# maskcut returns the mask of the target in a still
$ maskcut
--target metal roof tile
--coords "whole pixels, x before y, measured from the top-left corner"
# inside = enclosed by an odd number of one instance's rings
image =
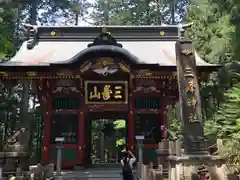
[[[23,43],[20,49],[12,59],[0,65],[7,66],[43,66],[48,65],[52,63],[59,63],[67,61],[83,50],[86,49],[88,44],[92,42],[88,41],[66,41],[68,42],[60,41],[39,41],[33,49],[27,49],[27,42]],[[158,64],[161,66],[176,66],[175,41],[120,41],[124,48],[140,59],[139,63],[154,64]],[[212,64],[207,63],[199,57],[197,53],[195,53],[197,66],[212,66]]]

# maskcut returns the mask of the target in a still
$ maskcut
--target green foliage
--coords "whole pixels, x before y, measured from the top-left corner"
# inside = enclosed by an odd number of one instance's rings
[[[119,119],[119,120],[114,121],[115,128],[114,126],[114,128],[115,130],[122,129],[126,128],[126,121],[124,120]]]
[[[171,131],[168,131],[168,135],[169,139],[173,139],[175,138],[182,139],[183,137],[183,124],[180,119],[180,118],[179,114],[180,115],[178,111],[180,111],[178,107],[177,109],[177,106],[173,107],[174,106],[170,106],[168,109],[168,118],[169,130]]]
[[[8,58],[14,54],[16,49],[14,45],[15,35],[15,31],[16,15],[16,11],[10,8],[5,8],[7,9],[0,8],[0,61]]]
[[[55,25],[59,24],[64,25],[77,25],[79,16],[80,17],[81,17],[85,16],[88,12],[88,8],[92,5],[86,0],[60,0],[62,1],[56,0],[44,0],[39,3],[39,4],[38,8],[42,10],[40,15],[39,13],[39,20],[41,24],[46,25]]]
[[[195,46],[202,58],[207,61],[213,63],[219,63],[224,64],[233,60],[232,58],[234,55],[233,48],[232,43],[233,45],[233,37],[235,32],[235,28],[230,22],[230,16],[227,14],[222,15],[222,14],[218,7],[218,4],[215,3],[210,6],[209,0],[203,0],[197,2],[199,3],[191,7],[189,11],[188,21],[193,22],[193,27],[187,31],[189,35],[194,42]]]
[[[231,23],[232,17],[231,13],[227,13],[226,8],[223,8],[221,3],[219,1],[204,0],[200,1],[197,1],[193,3],[189,10],[188,21],[193,22],[192,28],[188,30],[188,34],[193,41],[197,51],[203,59],[211,63],[225,65],[230,64],[236,61],[235,57],[238,52],[239,51],[235,51],[235,45],[236,27]],[[230,74],[231,68],[225,67],[210,76],[208,83],[202,84],[201,96],[202,98],[203,111],[206,119],[211,119],[212,117],[218,109],[221,103],[224,99],[224,92],[230,88],[233,82],[231,72]]]
[[[228,168],[230,172],[236,175],[239,175],[240,173],[240,147],[239,138],[235,139],[234,137],[233,139],[229,139],[226,141],[225,141],[221,154],[227,161]]]
[[[235,0],[200,0],[202,1],[194,0],[189,10],[188,22],[193,22],[193,27],[188,30],[188,34],[193,41],[197,51],[203,59],[211,63],[220,64],[224,65],[225,67],[221,69],[216,73],[211,74],[208,83],[202,83],[201,96],[203,109],[205,120],[205,131],[208,138],[219,138],[224,139],[224,155],[228,161],[228,164],[232,172],[239,173],[240,157],[239,151],[240,143],[240,115],[239,111],[240,105],[240,85],[239,83],[240,67],[238,62],[240,57],[239,28],[239,22],[240,2]]]
[[[206,130],[207,134],[214,134],[218,136],[220,138],[224,139],[228,138],[229,139],[236,138],[240,137],[240,130],[239,126],[240,114],[239,110],[240,106],[240,84],[236,84],[224,94],[225,100],[220,106],[219,109],[212,119],[206,122]]]
[[[98,153],[100,142],[101,132],[104,132],[104,148],[109,152],[115,154],[120,150],[119,148],[127,142],[125,142],[126,132],[126,121],[123,119],[118,119],[114,121],[110,119],[99,119],[95,120],[92,120],[92,125],[91,129],[92,133],[92,146],[93,154],[97,155],[99,152]]]
[[[145,25],[168,24],[172,24],[172,10],[173,6],[171,1],[165,0],[160,1],[156,0],[145,0],[147,1],[139,0],[128,1],[108,0],[108,4],[109,24],[114,25]],[[106,8],[105,1],[103,0],[98,0],[93,4],[95,10],[91,13],[91,17],[96,25],[100,25],[104,24],[104,12]],[[185,16],[186,12],[186,7],[188,4],[187,0],[181,1],[183,0],[176,0],[175,8],[175,12],[177,12],[174,17],[175,23],[180,23]]]
[[[119,119],[119,120],[114,121],[115,128],[114,126],[114,128],[116,132],[117,137],[118,137],[116,141],[116,146],[119,147],[120,145],[120,147],[124,145],[125,144],[126,144],[125,138],[126,130],[126,121],[124,120]]]

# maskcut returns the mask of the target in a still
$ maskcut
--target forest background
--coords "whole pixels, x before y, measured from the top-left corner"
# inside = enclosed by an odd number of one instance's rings
[[[240,83],[240,66],[239,62],[240,56],[240,1],[238,0],[109,0],[107,5],[105,0],[86,1],[88,0],[31,0],[0,1],[0,58],[2,61],[7,60],[14,55],[24,40],[24,30],[22,24],[27,23],[43,25],[101,25],[106,21],[111,25],[146,25],[169,24],[176,24],[192,22],[194,26],[186,32],[193,41],[196,49],[202,58],[206,61],[211,63],[224,65],[219,71],[211,74],[210,79],[207,83],[202,84],[201,89],[202,107],[204,115],[205,131],[208,140],[219,138],[223,139],[225,150],[223,153],[228,156],[229,164],[235,173],[239,173],[240,159]],[[42,129],[41,110],[37,105],[37,97],[29,92],[28,97],[33,102],[26,117],[26,108],[23,107],[24,86],[20,84],[12,87],[1,84],[0,89],[0,122],[1,148],[20,120],[25,117],[35,125],[32,134],[35,144],[31,146],[36,155],[40,155],[39,149]],[[177,118],[175,108],[171,108],[169,112],[170,122],[170,129],[176,133],[180,139],[182,134],[181,123]]]

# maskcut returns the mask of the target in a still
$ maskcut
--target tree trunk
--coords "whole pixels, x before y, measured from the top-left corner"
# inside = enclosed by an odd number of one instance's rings
[[[21,107],[20,114],[21,112],[20,121],[20,126],[26,130],[26,137],[28,137],[29,133],[28,131],[30,127],[29,124],[28,116],[29,100],[29,89],[30,83],[28,79],[24,79],[23,82],[23,89],[21,103]],[[31,23],[32,25],[36,25],[37,19],[37,10],[38,0],[33,0],[31,9],[31,13],[30,17]],[[28,146],[29,144],[28,139],[30,138],[26,138],[23,143],[22,145],[26,146],[23,148],[26,149],[27,152],[29,147]]]
[[[172,6],[171,9],[171,21],[173,22],[171,22],[173,26],[175,23],[175,0],[172,0],[171,5]]]
[[[19,143],[23,146],[24,150],[28,151],[28,147],[29,133],[28,131],[30,127],[29,125],[28,116],[29,99],[29,80],[25,79],[24,81],[23,79],[23,89],[21,102],[20,115],[20,128],[24,128],[25,129],[25,133],[24,138],[21,138],[21,143]]]

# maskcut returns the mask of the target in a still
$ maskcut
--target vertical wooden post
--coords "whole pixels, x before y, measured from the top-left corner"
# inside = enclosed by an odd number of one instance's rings
[[[79,120],[78,136],[79,141],[77,142],[79,142],[78,145],[78,150],[79,156],[78,161],[79,161],[78,163],[82,165],[84,164],[84,154],[85,138],[85,133],[84,128],[85,130],[85,125],[84,112],[81,111],[80,113]]]
[[[135,140],[134,135],[134,121],[133,106],[133,98],[131,93],[129,96],[129,106],[128,121],[128,141],[129,149],[130,147],[133,151],[134,147],[134,138]]]
[[[166,139],[167,137],[167,132],[166,128],[169,128],[167,127],[168,125],[168,112],[167,105],[164,105],[163,114],[163,124],[164,128],[162,132],[163,134],[163,138]]]
[[[134,112],[133,114],[134,106],[134,101],[133,92],[134,88],[133,83],[133,75],[130,71],[129,76],[129,105],[128,122],[128,144],[130,149],[134,150],[135,146],[134,148],[134,138],[135,140],[134,134],[135,136],[134,127]]]
[[[51,125],[52,109],[52,97],[50,96],[48,96],[46,100],[46,103],[47,109],[44,116],[44,125],[45,123],[44,130],[44,161],[47,163],[49,161],[50,157],[49,149],[50,143],[50,137],[51,139],[50,134]]]
[[[166,139],[167,137],[167,132],[166,128],[169,128],[167,127],[168,125],[168,121],[167,123],[168,119],[168,115],[167,102],[166,98],[164,98],[164,102],[161,96],[160,102],[163,101],[163,105],[161,109],[162,112],[160,114],[161,117],[160,117],[162,121],[162,135],[163,139]]]

